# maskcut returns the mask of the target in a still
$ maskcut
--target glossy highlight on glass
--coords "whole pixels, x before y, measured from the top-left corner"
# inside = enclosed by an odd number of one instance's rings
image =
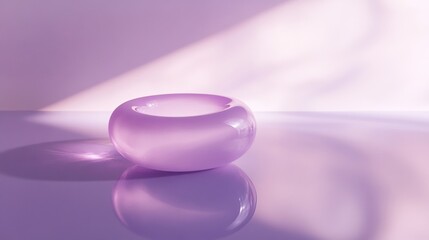
[[[220,237],[229,235],[237,231],[249,222],[253,215],[256,207],[256,191],[250,179],[241,169],[234,165],[228,165],[219,168],[203,171],[187,173],[178,173],[154,171],[136,166],[127,170],[118,182],[113,192],[113,202],[116,213],[119,219],[127,228],[141,236],[151,239],[165,240],[170,239],[186,239],[190,240],[209,239],[216,239]]]
[[[203,94],[167,94],[139,98],[128,101],[117,107],[111,116],[109,123],[109,135],[118,152],[127,159],[144,167],[164,171],[192,171],[208,169],[222,166],[235,160],[244,154],[250,147],[254,139],[256,131],[255,119],[247,106],[238,100],[222,96]]]

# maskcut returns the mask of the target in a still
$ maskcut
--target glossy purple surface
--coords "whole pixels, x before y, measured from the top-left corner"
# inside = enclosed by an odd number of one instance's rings
[[[126,171],[118,182],[113,193],[113,200],[116,212],[120,220],[127,228],[140,235],[149,239],[186,239],[190,240],[209,239],[216,239],[222,236],[229,235],[244,226],[252,217],[256,207],[256,192],[250,179],[237,166],[229,165],[224,167],[203,171],[188,173],[171,173],[154,171],[138,167],[131,168]]]
[[[7,175],[31,179],[49,180],[72,181],[107,180],[115,180],[119,178],[123,172],[133,164],[123,160],[125,159],[114,149],[108,140],[104,139],[83,139],[81,140],[57,141],[37,144],[16,148],[0,153],[0,172]]]
[[[220,168],[199,173],[173,173],[152,171],[135,173],[109,142],[106,130],[110,113],[93,112],[0,112],[0,239],[17,240],[27,239],[46,240],[107,239],[136,240],[162,239],[166,232],[176,230],[170,228],[178,211],[185,220],[197,219],[185,213],[213,210],[214,215],[199,224],[220,223],[226,218],[225,225],[238,213],[235,197],[244,196],[246,183],[244,173],[253,181],[258,197],[255,213],[249,221],[236,231],[226,232],[219,228],[214,229],[193,227],[183,222],[177,223],[189,234],[206,239],[215,238],[225,233],[222,240],[385,240],[426,239],[429,233],[427,226],[429,219],[429,165],[427,160],[429,145],[429,115],[425,113],[257,113],[258,133],[253,146],[248,153],[233,163],[242,170],[235,170],[221,178],[222,185],[204,187],[205,183],[218,182]],[[119,199],[136,201],[116,205],[115,192]],[[150,226],[152,235],[145,234]],[[124,218],[120,218],[116,212],[122,213]],[[145,218],[144,212],[153,219]],[[132,206],[138,211],[130,212]],[[228,194],[227,189],[235,190]]]
[[[192,171],[208,169],[222,166],[235,160],[244,154],[250,147],[254,139],[256,131],[255,119],[247,106],[237,100],[221,96],[202,94],[168,94],[144,97],[128,101],[119,106],[112,114],[109,123],[109,135],[117,150],[127,159],[144,167],[164,171]]]

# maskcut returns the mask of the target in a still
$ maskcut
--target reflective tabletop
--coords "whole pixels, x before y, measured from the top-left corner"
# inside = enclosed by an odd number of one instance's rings
[[[110,113],[104,112],[0,112],[0,239],[64,239],[209,239],[356,240],[374,239],[378,240],[429,239],[429,161],[429,113],[320,113],[302,112],[256,113],[257,133],[254,144],[246,154],[232,164],[212,170],[184,173],[159,172],[135,166],[127,161],[115,151],[107,136],[107,123]]]

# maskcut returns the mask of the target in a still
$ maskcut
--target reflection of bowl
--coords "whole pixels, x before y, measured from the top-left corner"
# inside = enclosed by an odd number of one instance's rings
[[[232,164],[227,166],[211,170],[188,173],[175,173],[159,172],[136,167],[131,168],[124,173],[114,189],[113,196],[113,202],[118,217],[122,223],[135,233],[151,239],[212,239],[230,234],[236,231],[246,224],[252,217],[256,207],[256,192],[250,179],[237,167]]]
[[[221,96],[202,94],[167,94],[161,95],[144,97],[131,100],[122,104],[112,113],[109,123],[109,135],[117,150],[126,158],[144,167],[166,171],[191,171],[207,169],[218,167],[233,161],[246,152],[252,143],[255,136],[255,119],[246,105],[237,100]]]

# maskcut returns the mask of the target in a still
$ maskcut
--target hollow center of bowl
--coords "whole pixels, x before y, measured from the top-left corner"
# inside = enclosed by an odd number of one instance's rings
[[[174,94],[170,95],[165,95],[155,96],[146,100],[145,102],[138,106],[134,106],[133,109],[137,112],[150,115],[168,117],[180,117],[204,115],[213,113],[221,111],[228,107],[228,103],[232,102],[229,98],[218,96],[212,95],[188,94]]]

